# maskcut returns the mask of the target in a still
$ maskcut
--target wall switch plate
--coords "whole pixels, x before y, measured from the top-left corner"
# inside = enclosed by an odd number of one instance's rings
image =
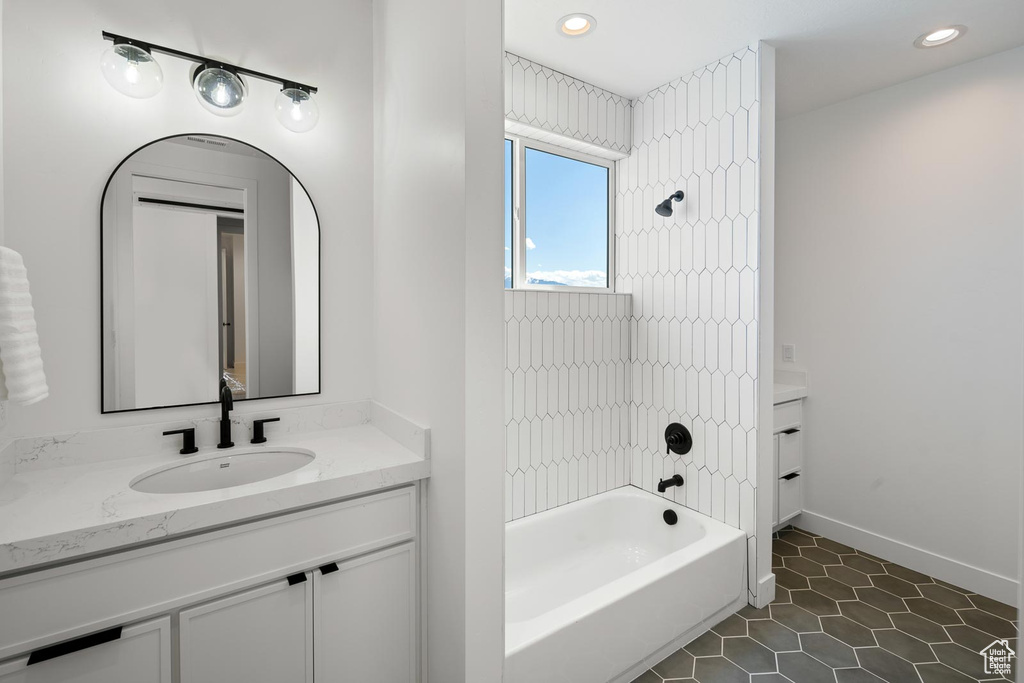
[[[791,344],[784,344],[782,347],[782,354],[784,362],[795,362],[795,345]]]

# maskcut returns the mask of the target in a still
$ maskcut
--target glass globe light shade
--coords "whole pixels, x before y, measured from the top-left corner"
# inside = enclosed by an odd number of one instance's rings
[[[123,43],[114,45],[105,51],[101,59],[101,69],[104,77],[110,85],[123,94],[139,99],[153,97],[162,88],[163,76],[160,66],[146,49],[130,44]]]
[[[319,116],[318,106],[310,93],[300,88],[292,87],[285,87],[277,96],[275,100],[276,117],[284,127],[294,132],[301,133],[309,131],[316,126]]]
[[[195,74],[193,86],[200,104],[209,111],[219,116],[234,116],[240,112],[247,94],[246,86],[238,75],[224,68],[209,66],[199,67]]]

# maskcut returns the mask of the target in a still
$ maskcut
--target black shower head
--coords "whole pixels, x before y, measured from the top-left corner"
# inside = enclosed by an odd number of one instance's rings
[[[680,202],[684,199],[684,194],[681,190],[677,190],[657,206],[655,210],[658,215],[665,217],[670,217],[673,213],[672,201]]]

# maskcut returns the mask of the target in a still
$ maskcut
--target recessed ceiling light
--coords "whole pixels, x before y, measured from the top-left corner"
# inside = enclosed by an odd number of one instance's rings
[[[935,30],[920,36],[915,40],[914,45],[919,48],[926,48],[935,47],[949,43],[957,39],[966,33],[966,27],[961,25],[956,25]]]
[[[579,13],[574,13],[561,18],[556,25],[556,30],[561,34],[568,37],[579,37],[593,31],[596,26],[596,20],[590,15]]]

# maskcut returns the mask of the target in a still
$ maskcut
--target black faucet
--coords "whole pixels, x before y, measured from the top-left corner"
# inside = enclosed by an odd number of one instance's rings
[[[664,493],[667,488],[677,486],[684,486],[684,480],[682,476],[678,474],[676,474],[666,480],[660,480],[657,486],[658,493]]]
[[[229,414],[233,407],[233,400],[231,391],[226,382],[225,383],[222,379],[220,393],[221,416],[220,423],[220,441],[217,447],[220,449],[232,448],[234,444],[231,439],[231,423]]]

